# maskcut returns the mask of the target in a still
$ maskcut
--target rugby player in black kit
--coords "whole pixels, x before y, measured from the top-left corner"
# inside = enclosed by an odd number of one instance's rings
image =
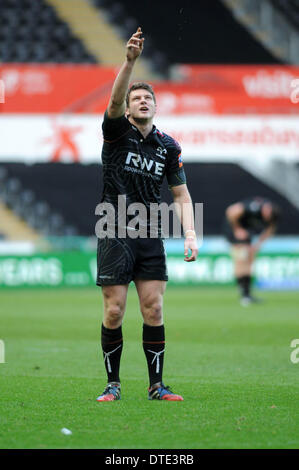
[[[231,205],[226,209],[225,232],[226,237],[232,246],[232,256],[234,264],[234,272],[237,283],[239,287],[241,297],[240,301],[242,306],[247,306],[252,303],[258,301],[251,293],[252,270],[254,259],[261,246],[264,241],[274,234],[277,226],[277,222],[279,215],[279,207],[269,200],[261,197],[252,197]],[[252,244],[253,236],[257,236],[257,240]]]
[[[126,58],[115,80],[102,126],[104,142],[102,152],[103,174],[103,190],[102,203],[110,203],[115,209],[115,226],[109,228],[115,231],[115,236],[98,238],[98,265],[97,284],[102,287],[104,309],[101,336],[101,342],[108,383],[103,393],[97,398],[97,402],[120,400],[121,390],[119,371],[123,345],[122,326],[126,305],[128,286],[131,281],[135,282],[143,320],[143,346],[148,368],[149,381],[148,398],[161,400],[178,401],[184,400],[181,396],[174,393],[164,385],[162,377],[165,345],[165,336],[162,305],[167,279],[166,259],[160,227],[151,237],[151,228],[146,221],[146,237],[135,237],[122,234],[130,219],[126,213],[125,227],[119,225],[119,195],[126,196],[126,207],[133,203],[142,203],[147,211],[152,203],[160,203],[160,188],[165,175],[176,206],[180,208],[177,212],[185,235],[184,250],[185,261],[195,261],[198,252],[192,203],[186,184],[186,180],[181,158],[181,150],[179,144],[169,136],[157,129],[153,124],[156,107],[155,95],[150,85],[140,82],[129,87],[129,83],[134,65],[143,49],[142,31],[139,27],[126,44]]]

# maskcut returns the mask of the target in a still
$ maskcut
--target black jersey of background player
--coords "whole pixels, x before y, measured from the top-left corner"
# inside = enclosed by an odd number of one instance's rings
[[[254,197],[241,201],[244,207],[244,214],[240,217],[239,222],[241,226],[251,232],[256,234],[262,232],[265,228],[269,226],[269,222],[265,221],[263,217],[261,212],[262,206],[266,203],[270,203],[270,201],[264,198],[258,197]]]
[[[113,204],[117,215],[118,195],[126,195],[126,202],[127,206],[132,203],[143,203],[149,212],[151,202],[160,204],[160,191],[163,180],[166,175],[169,187],[185,183],[186,179],[181,158],[181,149],[178,143],[171,137],[161,132],[155,126],[145,139],[138,129],[124,116],[110,120],[105,112],[102,128],[104,141],[102,151],[103,177],[103,192],[101,202],[108,202]],[[149,216],[147,220],[149,225]]]

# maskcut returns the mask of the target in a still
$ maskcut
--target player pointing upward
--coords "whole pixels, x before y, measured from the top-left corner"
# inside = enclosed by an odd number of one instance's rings
[[[185,235],[184,256],[185,261],[194,261],[198,253],[192,205],[181,160],[181,150],[179,144],[171,137],[159,131],[152,123],[156,110],[156,99],[151,86],[142,82],[136,83],[129,88],[130,79],[136,61],[142,52],[144,40],[140,27],[126,44],[126,58],[114,82],[111,95],[102,126],[104,141],[102,152],[103,174],[104,184],[102,202],[113,204],[115,211],[115,226],[117,226],[118,195],[126,195],[126,205],[137,202],[143,204],[148,211],[151,203],[160,203],[160,188],[165,175],[177,206],[182,209],[178,212]],[[102,287],[104,306],[101,341],[108,382],[103,394],[97,398],[98,402],[120,400],[120,380],[119,371],[123,344],[122,323],[125,311],[129,282],[134,281],[138,294],[143,321],[143,347],[148,366],[149,382],[148,398],[163,400],[184,400],[181,396],[173,393],[163,383],[162,378],[165,343],[165,338],[162,305],[167,279],[166,261],[160,226],[155,238],[150,238],[151,228],[147,222],[146,230],[147,238],[120,237],[117,230],[114,237],[98,238],[98,265],[97,284]]]

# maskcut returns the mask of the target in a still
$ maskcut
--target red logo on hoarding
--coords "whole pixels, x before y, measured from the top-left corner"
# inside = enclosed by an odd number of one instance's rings
[[[78,145],[75,141],[75,135],[82,130],[82,126],[73,126],[59,125],[53,121],[54,134],[53,136],[43,140],[43,142],[48,143],[54,143],[54,148],[50,158],[51,162],[59,162],[63,157],[67,156],[71,156],[74,162],[78,163],[80,160]]]

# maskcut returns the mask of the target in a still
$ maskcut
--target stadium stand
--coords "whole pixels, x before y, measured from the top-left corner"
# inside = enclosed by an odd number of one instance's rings
[[[282,208],[282,216],[279,225],[278,233],[281,235],[292,234],[297,234],[299,230],[299,223],[298,210],[281,194],[236,164],[230,163],[185,163],[184,165],[188,181],[188,186],[195,202],[204,202],[204,235],[220,235],[222,230],[222,224],[224,212],[227,206],[234,202],[253,196],[260,196],[268,198],[277,203]]]
[[[11,202],[6,197],[1,196],[5,203],[16,211],[32,226],[46,235],[63,235],[92,234],[94,209],[99,198],[97,190],[99,173],[97,165],[90,166],[71,164],[61,164],[57,163],[28,165],[16,163],[3,164],[8,172],[8,178],[12,181],[18,181],[21,189]],[[6,190],[9,185],[5,184]]]
[[[280,61],[287,64],[298,64],[298,58],[299,39],[298,16],[298,0],[262,0],[221,0],[234,16],[248,31],[259,42],[272,54]]]
[[[297,30],[299,30],[299,1],[297,0],[271,0],[271,4],[272,3],[274,7],[278,8],[288,21],[294,25]]]
[[[0,61],[5,62],[33,62],[43,63],[48,62],[63,63],[96,63],[97,61],[93,55],[87,51],[82,42],[75,36],[67,23],[63,21],[58,17],[54,8],[44,0],[1,0],[0,33]]]
[[[10,210],[7,206],[0,201],[0,239],[13,240],[30,240],[35,242],[39,240],[40,236],[39,232],[35,230],[26,223],[22,218],[17,216],[14,211]]]
[[[211,0],[207,2],[192,2],[182,5],[181,0],[166,0],[160,3],[158,9],[153,7],[151,2],[140,3],[136,0],[124,0],[120,2],[110,2],[106,0],[73,0],[69,2],[57,0],[2,0],[1,5],[0,32],[0,62],[75,63],[88,63],[119,64],[123,53],[123,41],[141,24],[147,36],[144,55],[147,60],[141,60],[135,75],[151,80],[158,76],[169,77],[169,66],[179,63],[278,63],[277,59],[258,42],[233,16],[220,0]],[[172,13],[172,21],[168,20],[170,8]],[[165,41],[165,37],[171,37],[172,41]],[[109,23],[114,24],[114,29]]]
[[[102,186],[102,167],[97,164],[88,164],[90,165],[57,163],[28,165],[17,163],[6,163],[5,167],[10,177],[19,180],[24,188],[31,191],[39,201],[45,201],[53,213],[60,214],[66,225],[76,227],[78,235],[93,236],[97,219],[94,213],[96,206],[100,201]],[[279,234],[296,234],[299,230],[299,223],[298,210],[283,196],[235,164],[225,163],[185,163],[184,167],[186,172],[188,184],[194,202],[204,202],[204,235],[221,235],[224,212],[226,207],[233,202],[255,195],[266,197],[274,201],[281,206],[283,215],[279,225]],[[162,190],[162,200],[168,203],[172,202],[171,194],[165,181]],[[43,219],[42,214],[48,214],[46,207],[41,207],[41,220],[52,220],[46,215]],[[56,230],[60,234],[62,230]]]
[[[157,69],[164,69],[171,65],[179,63],[203,63],[207,64],[226,63],[237,63],[241,64],[258,63],[271,64],[280,62],[267,50],[234,18],[229,10],[224,6],[220,0],[209,0],[209,2],[183,2],[179,0],[165,0],[159,3],[158,8],[153,8],[152,2],[140,2],[136,0],[127,0],[117,3],[106,0],[92,0],[97,7],[106,11],[109,19],[122,30],[125,38],[133,31],[137,25],[141,24],[146,35],[145,54],[153,59]],[[165,42],[165,37],[172,39]]]
[[[109,25],[102,17],[98,10],[84,0],[72,0],[72,2],[62,2],[59,0],[48,0],[59,16],[61,18],[70,25],[72,29],[85,45],[92,52],[99,62],[106,65],[118,63],[123,59],[123,46],[119,44]],[[109,47],[104,46],[108,43]]]
[[[85,0],[73,0],[69,2],[58,0],[46,0],[56,11],[59,17],[69,25],[76,36],[80,39],[92,56],[96,58],[101,64],[109,66],[114,65],[118,65],[122,62],[124,55],[124,42],[107,20],[106,16],[90,2]],[[150,64],[142,58],[136,65],[136,69],[133,74],[137,77],[143,77],[143,79],[152,80],[159,78],[153,72]]]
[[[35,182],[34,177],[40,177],[37,171],[32,175],[30,167],[21,164],[20,166],[27,170],[13,172],[7,171],[7,167],[3,165],[0,168],[0,182],[1,222],[0,231],[10,238],[20,238],[22,234],[28,239],[37,238],[36,234],[48,236],[71,235],[77,235],[77,231],[75,227],[68,224],[60,212],[59,203],[56,210],[49,203],[51,193],[50,186],[53,182],[48,179],[47,175],[43,172],[44,178],[39,181]],[[39,191],[43,186],[44,179],[46,182],[46,189]],[[45,194],[47,199],[42,199]],[[37,186],[37,192],[34,190]]]

